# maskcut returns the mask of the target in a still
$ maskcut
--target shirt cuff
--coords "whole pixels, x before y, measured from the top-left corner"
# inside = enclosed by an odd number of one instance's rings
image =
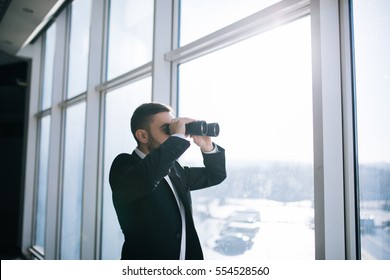
[[[184,139],[188,141],[185,136],[184,134],[173,134],[170,136],[177,137]]]
[[[213,150],[212,150],[208,152],[201,151],[205,154],[213,154],[218,152],[219,150],[218,151],[218,146],[213,143],[213,147],[214,146]]]

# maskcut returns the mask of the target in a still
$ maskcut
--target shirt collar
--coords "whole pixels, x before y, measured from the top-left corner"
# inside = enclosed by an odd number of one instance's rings
[[[142,159],[143,159],[146,157],[146,153],[145,155],[141,150],[140,151],[138,147],[134,150],[137,155]]]

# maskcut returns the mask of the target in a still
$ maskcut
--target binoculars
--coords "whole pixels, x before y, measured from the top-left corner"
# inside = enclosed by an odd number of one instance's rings
[[[191,135],[202,136],[206,136],[217,137],[219,134],[219,124],[217,123],[207,123],[204,121],[195,121],[185,125],[186,129],[185,134]],[[165,132],[170,135],[169,125],[165,125]]]

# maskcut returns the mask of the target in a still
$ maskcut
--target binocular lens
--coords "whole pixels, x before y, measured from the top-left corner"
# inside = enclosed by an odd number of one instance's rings
[[[217,137],[219,134],[219,124],[217,123],[209,123],[207,126],[208,129],[207,130],[206,136]]]

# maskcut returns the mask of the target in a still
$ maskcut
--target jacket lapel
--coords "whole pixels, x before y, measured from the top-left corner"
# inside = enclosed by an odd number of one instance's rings
[[[170,171],[169,176],[173,184],[173,186],[178,194],[186,210],[186,212],[192,216],[192,203],[189,191],[187,191],[185,184],[185,178],[182,178],[182,176],[180,170],[181,166],[176,162],[175,162]]]

